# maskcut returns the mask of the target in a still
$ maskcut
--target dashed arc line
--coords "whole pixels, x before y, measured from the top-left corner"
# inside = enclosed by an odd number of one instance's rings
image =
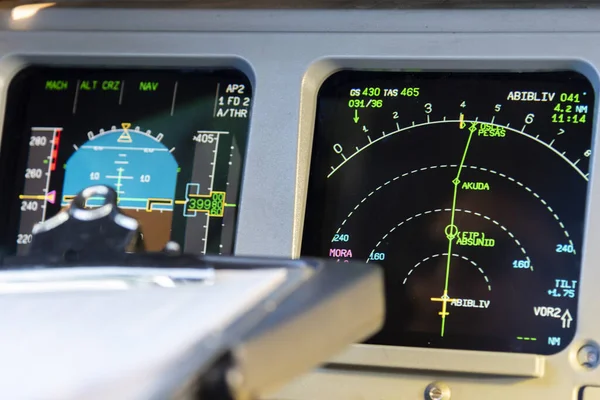
[[[462,212],[480,217],[491,222],[492,223],[497,226],[505,232],[506,232],[520,249],[526,259],[530,264],[530,270],[534,271],[533,270],[533,265],[531,265],[531,261],[520,241],[516,238],[514,234],[501,224],[497,221],[487,216],[480,213],[469,210],[457,208],[453,211],[458,212]],[[426,215],[434,213],[443,212],[452,212],[452,208],[447,208],[441,209],[428,210],[414,215],[400,222],[387,233],[378,241],[373,250],[377,249],[386,238],[398,228],[410,221],[416,218]]]
[[[504,178],[514,183],[523,188],[530,193],[542,203],[553,216],[563,231],[570,245],[574,246],[569,234],[563,223],[553,209],[548,205],[546,201],[530,188],[517,180],[503,173],[491,169],[475,166],[464,165],[463,168],[468,168],[490,173]],[[443,164],[435,166],[424,167],[407,172],[397,176],[381,185],[371,192],[360,201],[342,222],[336,233],[340,233],[342,228],[354,212],[370,197],[377,191],[393,182],[409,175],[433,169],[454,168],[458,168],[457,164]]]
[[[484,279],[488,285],[488,291],[492,291],[490,281],[485,273],[482,268],[478,266],[475,262],[464,256],[457,254],[453,253],[452,256],[455,257],[460,258],[470,263],[477,268],[479,272],[483,275]],[[403,281],[404,286],[408,279],[414,270],[419,266],[425,262],[431,259],[439,257],[444,257],[448,255],[448,253],[439,253],[425,258],[413,266],[413,267],[408,273],[405,279]]]

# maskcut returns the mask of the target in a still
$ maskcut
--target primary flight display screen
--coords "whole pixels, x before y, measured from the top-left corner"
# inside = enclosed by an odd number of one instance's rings
[[[115,69],[31,67],[22,71],[13,79],[9,88],[0,159],[3,220],[2,254],[25,254],[32,239],[32,227],[37,223],[48,219],[69,205],[74,196],[84,188],[95,185],[108,185],[116,190],[118,205],[127,214],[139,220],[146,250],[161,251],[168,241],[177,241],[184,251],[197,254],[229,254],[233,251],[240,183],[247,139],[252,92],[247,76],[236,70]],[[102,204],[102,199],[90,199],[86,205],[93,208]]]
[[[340,262],[359,260],[384,266],[387,316],[383,329],[366,342],[371,344],[552,354],[566,347],[573,338],[577,323],[577,307],[596,94],[588,80],[576,72],[495,73],[393,72],[340,71],[326,80],[319,91],[302,250],[303,255],[333,257]]]

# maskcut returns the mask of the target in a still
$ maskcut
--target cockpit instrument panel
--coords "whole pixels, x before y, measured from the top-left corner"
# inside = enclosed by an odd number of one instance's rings
[[[366,342],[372,344],[547,354],[553,354],[568,346],[575,332],[593,126],[594,90],[587,79],[576,72],[376,72],[343,70],[327,78],[319,93],[302,249],[302,255],[333,257],[340,262],[359,259],[384,265],[386,282],[387,320],[382,330]]]
[[[110,185],[118,192],[118,206],[140,221],[145,245],[148,250],[159,251],[170,239],[178,242],[186,253],[232,254],[242,170],[247,140],[252,91],[248,78],[237,70],[116,69],[29,67],[18,74],[10,84],[0,162],[1,172],[0,192],[15,194],[1,197],[3,223],[2,254],[24,253],[30,243],[32,227],[38,222],[46,220],[68,205],[74,196],[83,188],[97,184]],[[101,202],[91,199],[86,206],[97,207]]]

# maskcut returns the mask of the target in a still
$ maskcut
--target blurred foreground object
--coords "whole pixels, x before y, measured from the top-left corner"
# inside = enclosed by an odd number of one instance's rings
[[[270,393],[293,378],[334,356],[348,345],[373,333],[380,328],[384,315],[382,278],[380,268],[360,263],[339,263],[314,259],[296,260],[209,256],[202,257],[179,254],[177,243],[171,243],[160,253],[144,253],[138,222],[118,211],[115,191],[105,186],[96,186],[83,190],[67,209],[36,227],[29,255],[1,259],[0,286],[0,348],[1,398],[70,399],[251,399]],[[104,199],[104,205],[90,210],[84,206],[91,197]]]

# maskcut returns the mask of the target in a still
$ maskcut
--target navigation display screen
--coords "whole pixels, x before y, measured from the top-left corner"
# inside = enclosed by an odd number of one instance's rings
[[[386,274],[387,320],[382,330],[367,342],[372,344],[552,354],[566,347],[573,338],[577,323],[577,307],[596,95],[588,80],[576,72],[494,73],[396,72],[341,71],[328,78],[319,91],[302,250],[303,255],[335,258],[340,262],[356,260],[383,265]]]
[[[46,220],[68,205],[79,191],[93,185],[107,185],[117,190],[119,207],[127,214],[139,219],[146,250],[161,251],[169,240],[176,241],[187,252],[198,254],[229,254],[233,251],[241,176],[246,147],[252,92],[247,76],[236,70],[213,70],[58,68],[32,67],[18,73],[9,88],[0,159],[3,231],[0,244],[3,254],[25,254],[32,239],[31,230],[36,223]],[[101,206],[101,200],[90,199],[87,207]]]

